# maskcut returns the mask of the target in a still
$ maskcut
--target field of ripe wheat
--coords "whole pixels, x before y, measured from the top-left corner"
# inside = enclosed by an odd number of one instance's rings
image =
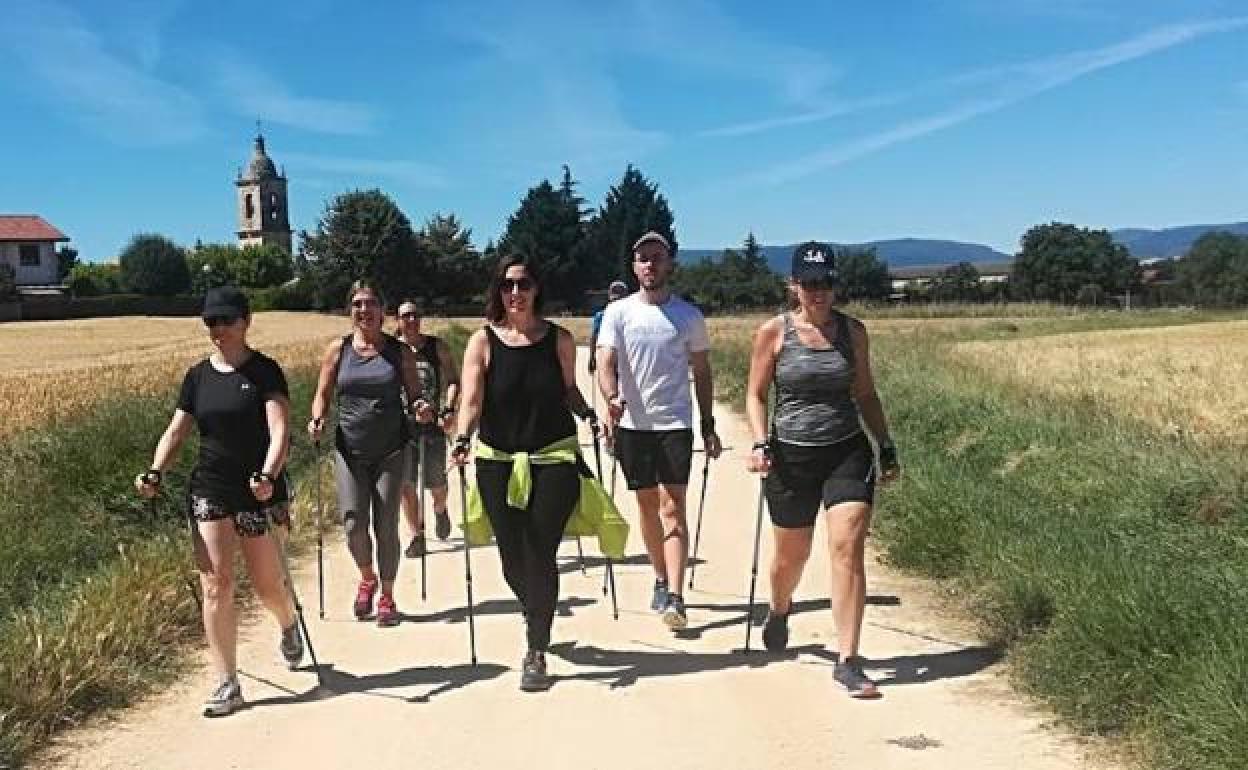
[[[6,416],[0,423],[0,437],[39,425],[54,424],[83,413],[92,406],[120,394],[169,394],[189,365],[212,350],[200,319],[127,317],[0,324],[0,412]],[[254,315],[248,342],[278,360],[286,368],[314,366],[326,341],[349,330],[349,322],[342,317],[310,313],[271,312]],[[425,329],[435,333],[446,323],[430,318]]]
[[[1248,349],[1248,320],[1169,327],[1061,334],[1019,340],[962,342],[953,346],[951,354],[996,378],[1030,389],[1094,400],[1123,416],[1146,421],[1176,435],[1188,435],[1203,441],[1244,441],[1248,436]]]

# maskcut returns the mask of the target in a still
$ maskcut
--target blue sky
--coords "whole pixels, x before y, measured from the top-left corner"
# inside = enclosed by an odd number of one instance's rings
[[[816,238],[846,242],[908,236],[978,241],[1012,252],[1026,227],[1055,219],[1104,228],[1248,220],[1248,5],[1241,0],[969,0],[842,3],[637,0],[599,4],[576,2],[347,3],[337,0],[72,2],[4,0],[0,85],[5,117],[0,146],[0,213],[40,213],[67,233],[88,260],[112,259],[135,231],[162,232],[183,243],[233,240],[234,173],[249,158],[255,118],[262,118],[271,156],[290,177],[292,226],[312,229],[330,197],[348,189],[378,187],[392,195],[417,226],[435,212],[454,212],[472,228],[478,246],[499,233],[526,189],[569,163],[585,197],[595,205],[630,161],[660,185],[675,211],[677,236],[689,248],[733,245],[752,229],[765,244]]]

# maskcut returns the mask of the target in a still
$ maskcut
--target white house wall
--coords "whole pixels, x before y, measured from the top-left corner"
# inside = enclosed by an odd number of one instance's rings
[[[55,242],[48,241],[39,243],[39,266],[24,267],[20,263],[20,244],[16,242],[6,242],[0,243],[0,262],[11,265],[16,273],[16,282],[19,286],[24,285],[44,285],[57,283],[58,267]]]

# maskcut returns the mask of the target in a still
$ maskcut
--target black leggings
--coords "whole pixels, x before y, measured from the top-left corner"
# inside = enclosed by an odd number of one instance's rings
[[[532,465],[532,490],[527,509],[516,509],[507,504],[506,499],[511,463],[478,459],[476,477],[483,504],[494,531],[506,581],[521,604],[527,623],[527,641],[530,649],[542,651],[547,650],[558,595],[559,575],[556,558],[563,532],[579,498],[579,474],[576,464]]]

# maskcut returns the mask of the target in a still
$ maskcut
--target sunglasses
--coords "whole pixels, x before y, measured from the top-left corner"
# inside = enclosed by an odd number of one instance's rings
[[[351,300],[351,306],[357,309],[377,306],[379,303],[376,298],[368,297],[362,298]]]
[[[211,328],[219,326],[228,326],[233,324],[237,320],[237,316],[221,315],[213,315],[203,317],[203,322],[206,327]]]
[[[535,282],[530,277],[522,277],[518,279],[505,278],[501,281],[500,288],[503,293],[511,293],[516,290],[526,292],[535,288]]]
[[[399,314],[399,316],[402,320],[409,321],[413,321],[420,320],[421,316],[415,312],[407,312]]]
[[[816,279],[805,279],[798,281],[798,285],[804,290],[810,291],[825,290],[829,290],[834,287],[832,280],[828,278],[818,278]]]

